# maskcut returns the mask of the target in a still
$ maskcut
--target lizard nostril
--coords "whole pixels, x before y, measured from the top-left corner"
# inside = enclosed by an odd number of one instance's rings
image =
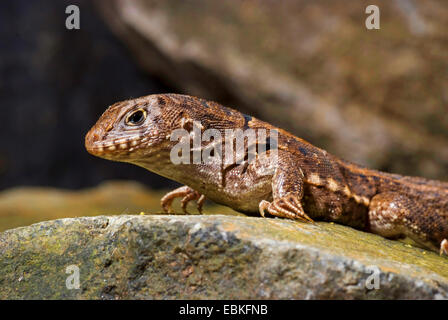
[[[86,141],[90,143],[91,144],[95,143],[95,142],[99,141],[100,138],[98,134],[94,132],[91,131],[87,133],[86,137]]]
[[[91,148],[96,141],[97,143],[100,139],[100,137],[97,132],[96,133],[94,129],[91,129],[87,134],[85,138],[85,144],[87,148]]]

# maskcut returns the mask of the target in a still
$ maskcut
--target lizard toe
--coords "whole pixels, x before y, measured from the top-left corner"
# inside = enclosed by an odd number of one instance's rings
[[[200,214],[202,214],[202,210],[204,202],[205,202],[206,198],[204,195],[200,195],[199,199],[197,201],[197,210],[198,210]]]
[[[199,212],[202,213],[202,207],[205,200],[205,196],[201,194],[187,186],[183,186],[172,191],[166,194],[161,200],[161,205],[165,213],[172,213],[172,205],[173,201],[177,198],[181,198],[181,207],[184,213],[188,214],[187,210],[187,206],[190,201],[197,200],[198,208]]]
[[[193,190],[190,192],[182,198],[181,203],[181,207],[184,213],[188,214],[187,207],[188,203],[191,201],[197,200],[197,207],[199,212],[201,213],[202,209],[203,202],[205,201],[205,196],[204,196]],[[203,200],[200,199],[203,197]],[[200,200],[202,201],[200,203],[199,200]]]
[[[267,200],[262,200],[259,204],[259,212],[260,214],[264,219],[265,215],[265,209],[266,211],[269,206],[270,206],[270,202],[266,201]]]
[[[445,239],[441,242],[440,247],[440,255],[443,255],[444,254],[448,256],[448,240],[446,239]]]
[[[270,202],[263,200],[260,202],[259,207],[260,214],[264,217],[265,211],[274,216],[293,219],[298,220],[305,222],[310,222],[314,223],[314,221],[304,212],[301,204],[297,197],[289,193],[287,196],[280,198]]]

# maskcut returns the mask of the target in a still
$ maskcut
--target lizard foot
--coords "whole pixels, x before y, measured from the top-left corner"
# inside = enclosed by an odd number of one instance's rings
[[[265,217],[265,209],[270,214],[274,216],[287,218],[300,220],[306,222],[314,222],[304,211],[301,204],[299,200],[296,196],[292,194],[288,194],[288,195],[270,202],[263,200],[259,203],[259,211],[262,217]]]
[[[187,205],[190,201],[197,200],[197,208],[200,214],[202,211],[202,207],[205,201],[205,196],[201,194],[187,186],[183,186],[176,189],[166,194],[161,200],[161,204],[164,212],[168,213],[172,213],[172,209],[171,207],[173,200],[182,196],[181,205],[183,212],[187,214]]]
[[[448,240],[446,239],[445,239],[441,242],[440,247],[440,255],[444,255],[442,254],[448,255]]]

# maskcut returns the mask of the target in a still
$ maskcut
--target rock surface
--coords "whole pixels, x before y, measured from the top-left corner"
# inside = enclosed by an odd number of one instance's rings
[[[260,299],[448,299],[448,259],[431,252],[338,225],[326,223],[308,224],[284,220],[215,215],[211,216],[125,216],[71,218],[44,222],[0,233],[0,299]],[[74,265],[80,269],[80,288],[68,290],[66,286],[67,267]],[[378,270],[379,289],[368,289],[365,283],[376,284],[368,278]]]

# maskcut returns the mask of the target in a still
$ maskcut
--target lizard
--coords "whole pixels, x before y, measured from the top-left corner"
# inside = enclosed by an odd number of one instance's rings
[[[422,247],[448,255],[448,183],[424,178],[407,176],[377,171],[339,158],[284,130],[258,119],[212,101],[181,94],[155,94],[119,102],[110,106],[101,116],[85,137],[85,149],[92,155],[110,160],[131,163],[185,185],[166,194],[160,201],[164,212],[171,213],[171,204],[177,198],[181,198],[182,209],[186,212],[187,203],[196,201],[199,213],[206,198],[248,215],[267,215],[310,222],[329,221],[345,225],[391,239],[410,238]],[[275,165],[260,154],[251,162],[246,161],[248,148],[244,149],[244,159],[237,164],[225,164],[221,161],[173,163],[170,153],[179,141],[171,138],[175,130],[184,130],[191,135],[195,135],[194,122],[200,125],[199,130],[214,129],[224,133],[228,129],[275,130],[278,134],[275,142],[276,158]],[[210,141],[200,141],[200,151],[214,144]],[[265,156],[273,152],[268,146],[264,151]]]

